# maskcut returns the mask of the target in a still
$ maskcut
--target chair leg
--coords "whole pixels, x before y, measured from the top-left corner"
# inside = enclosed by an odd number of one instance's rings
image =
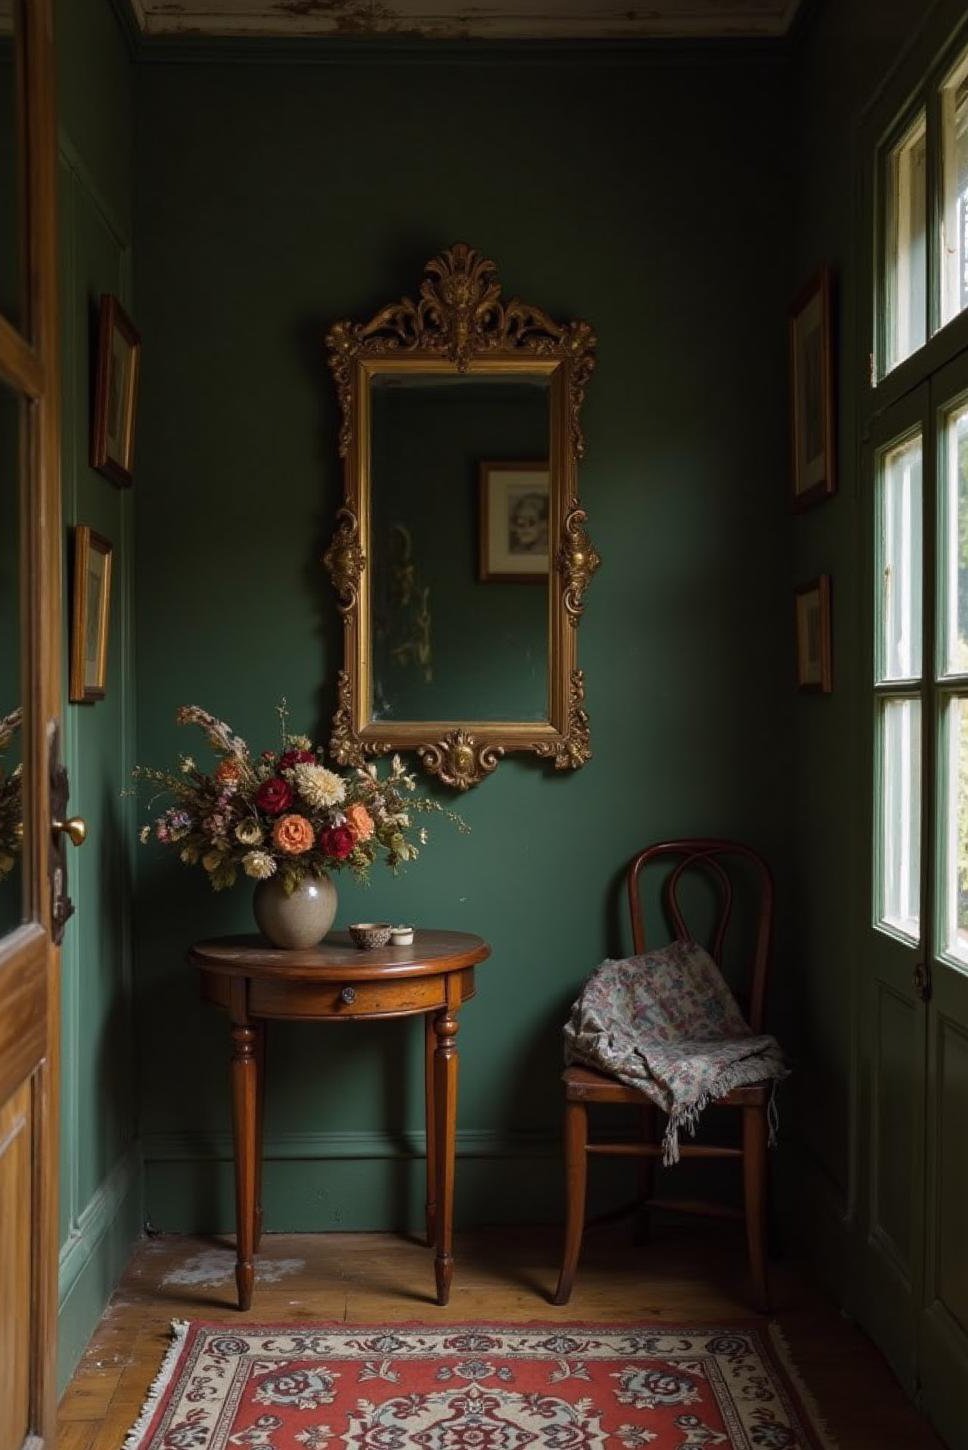
[[[651,1236],[651,1210],[644,1205],[653,1198],[656,1163],[655,1157],[649,1156],[638,1159],[638,1195],[640,1200],[636,1213],[634,1229],[634,1243],[639,1244],[647,1243]],[[648,1144],[654,1144],[657,1140],[657,1111],[653,1104],[646,1104],[641,1110],[643,1141]]]
[[[567,1101],[565,1108],[565,1131],[566,1215],[563,1256],[559,1279],[553,1302],[557,1305],[565,1305],[570,1297],[580,1251],[584,1225],[587,1174],[587,1106],[582,1102]]]
[[[763,1313],[769,1312],[766,1245],[767,1147],[768,1132],[766,1111],[759,1108],[743,1108],[743,1169],[746,1229],[750,1267],[756,1307]]]

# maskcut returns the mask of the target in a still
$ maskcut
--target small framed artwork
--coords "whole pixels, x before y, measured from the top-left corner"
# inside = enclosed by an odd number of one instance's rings
[[[794,509],[804,508],[836,492],[835,430],[835,410],[833,376],[832,311],[832,281],[829,269],[824,268],[805,287],[794,302],[789,321],[791,396],[792,501]]]
[[[91,702],[104,698],[106,691],[110,608],[112,544],[86,525],[78,525],[74,532],[74,566],[71,651],[69,695],[72,702]]]
[[[797,685],[800,690],[832,693],[832,681],[831,579],[825,574],[795,590],[796,667]]]
[[[116,298],[104,293],[100,300],[97,351],[97,363],[91,448],[91,465],[120,486],[130,486],[133,480],[135,429],[141,346],[140,336]]]
[[[547,461],[527,462],[502,462],[481,462],[479,469],[479,579],[484,582],[533,582],[546,580],[549,572],[549,531],[550,471]]]

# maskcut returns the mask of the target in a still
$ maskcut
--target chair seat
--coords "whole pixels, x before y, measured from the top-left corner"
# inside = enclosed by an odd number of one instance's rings
[[[648,1104],[652,1101],[642,1091],[627,1085],[608,1075],[586,1067],[573,1065],[566,1068],[562,1076],[567,1100],[595,1102]],[[770,1098],[771,1084],[767,1081],[735,1088],[725,1096],[715,1100],[716,1104],[735,1107],[766,1107]]]

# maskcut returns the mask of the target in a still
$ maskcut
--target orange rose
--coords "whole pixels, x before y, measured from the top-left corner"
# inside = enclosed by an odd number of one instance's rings
[[[225,758],[219,762],[214,772],[215,778],[220,784],[237,783],[241,780],[241,770],[236,760]]]
[[[370,839],[374,831],[374,823],[370,814],[364,805],[357,803],[348,807],[345,813],[347,824],[358,841],[365,841]]]
[[[272,836],[274,844],[282,853],[290,855],[299,855],[313,848],[315,838],[313,828],[306,818],[297,814],[289,814],[279,818],[273,828]]]

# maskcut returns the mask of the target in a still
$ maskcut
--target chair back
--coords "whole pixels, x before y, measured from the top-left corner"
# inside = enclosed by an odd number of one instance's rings
[[[717,896],[716,918],[708,950],[722,971],[724,943],[734,904],[734,878],[738,864],[745,861],[751,867],[758,899],[755,904],[755,937],[749,971],[748,1023],[754,1034],[762,1033],[773,941],[774,888],[772,875],[764,860],[752,849],[738,842],[713,838],[693,838],[662,842],[643,849],[632,860],[628,868],[627,879],[634,951],[638,956],[647,950],[640,884],[640,875],[646,867],[656,862],[668,865],[661,899],[676,940],[696,940],[687,927],[681,906],[679,892],[684,875],[695,870],[704,874],[713,883]]]

